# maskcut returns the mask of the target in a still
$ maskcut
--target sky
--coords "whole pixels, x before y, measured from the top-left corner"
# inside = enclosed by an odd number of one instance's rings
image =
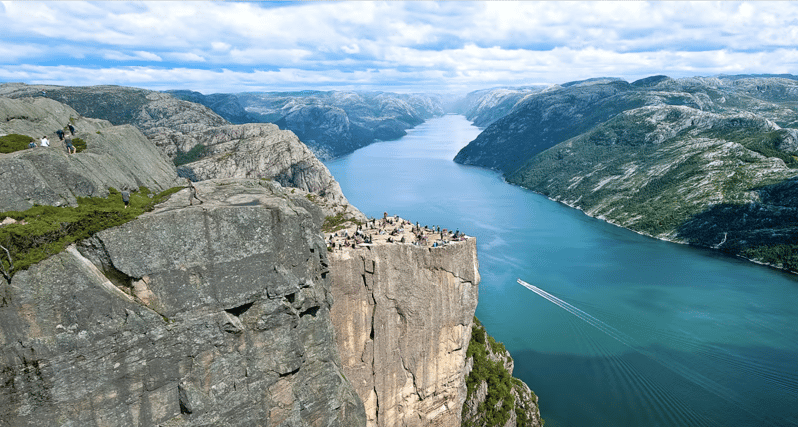
[[[395,92],[437,92],[462,93],[483,88],[561,83],[596,77],[619,77],[630,81],[657,74],[679,77],[758,73],[798,73],[798,2],[298,2],[70,2],[0,1],[0,81],[77,86],[107,84],[139,87],[156,90],[187,89],[209,94],[253,91],[322,90],[381,90]]]

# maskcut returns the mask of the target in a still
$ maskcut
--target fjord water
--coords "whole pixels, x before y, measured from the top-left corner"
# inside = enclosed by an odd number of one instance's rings
[[[449,115],[424,122],[400,140],[373,144],[345,157],[326,163],[350,201],[368,216],[381,217],[384,211],[424,224],[456,229],[477,237],[481,282],[477,315],[496,339],[505,343],[515,360],[515,373],[537,393],[546,426],[798,426],[798,277],[710,251],[654,240],[608,224],[522,188],[505,183],[496,172],[455,164],[451,158],[480,132],[461,116]],[[556,298],[550,301],[515,282],[518,277]]]

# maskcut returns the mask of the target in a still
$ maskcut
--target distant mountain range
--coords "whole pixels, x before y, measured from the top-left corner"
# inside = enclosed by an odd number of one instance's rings
[[[275,123],[282,129],[292,130],[320,159],[329,159],[350,153],[377,140],[392,140],[404,136],[407,130],[430,118],[444,114],[443,101],[440,97],[417,94],[400,94],[381,92],[304,91],[288,92],[263,92],[203,95],[197,92],[185,91],[168,91],[175,97],[205,105],[232,123],[264,122]]]
[[[495,120],[455,157],[456,162],[495,169],[503,173],[506,179],[607,221],[653,237],[713,248],[792,271],[798,271],[798,86],[795,76],[729,76],[676,79],[655,75],[632,83],[616,79],[597,79],[554,86],[522,95],[515,93],[508,103],[492,102],[495,107],[483,109],[478,117],[506,114]],[[474,97],[473,105],[496,97],[495,92]]]

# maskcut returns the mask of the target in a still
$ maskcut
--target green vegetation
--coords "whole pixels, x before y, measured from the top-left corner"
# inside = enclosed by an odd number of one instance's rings
[[[143,185],[138,192],[131,193],[130,206],[125,210],[120,191],[110,188],[108,197],[78,198],[78,207],[35,206],[23,212],[12,211],[0,213],[0,218],[11,217],[19,222],[0,227],[0,245],[9,252],[0,252],[0,271],[9,282],[15,273],[62,251],[68,244],[85,239],[102,230],[129,222],[145,212],[152,210],[155,205],[165,200],[183,187],[176,187],[154,195]]]
[[[29,143],[34,140],[32,137],[26,135],[14,134],[10,134],[8,135],[0,136],[0,153],[11,153],[17,151],[23,150],[28,148]]]
[[[762,132],[750,127],[746,127],[739,129],[711,130],[703,133],[699,136],[711,137],[735,142],[739,143],[749,150],[756,152],[766,157],[774,157],[783,160],[788,167],[794,169],[798,169],[798,160],[795,155],[797,153],[790,153],[783,151],[778,148],[783,141],[784,137],[788,135],[787,131],[783,129],[767,132]]]
[[[346,227],[345,223],[350,222],[356,225],[362,225],[362,222],[353,219],[353,218],[346,216],[342,213],[340,213],[334,216],[327,216],[321,228],[323,232],[329,233],[337,231]],[[314,200],[309,198],[312,202]]]
[[[187,152],[178,152],[176,156],[173,161],[176,167],[178,166],[193,162],[203,157],[206,153],[206,146],[202,144],[197,144]]]
[[[87,147],[87,142],[80,138],[73,138],[73,145],[75,148],[77,153],[84,151]]]
[[[466,380],[467,390],[466,403],[470,399],[483,382],[487,382],[487,395],[484,402],[480,403],[476,417],[471,419],[466,419],[468,408],[464,404],[462,425],[466,427],[487,426],[503,426],[510,418],[512,410],[516,413],[516,426],[527,426],[531,422],[522,402],[516,402],[515,395],[511,392],[515,389],[522,390],[524,385],[520,380],[511,376],[505,367],[504,357],[507,353],[503,344],[498,342],[486,332],[479,320],[475,316],[472,334],[466,357],[473,358],[473,368]],[[490,353],[499,360],[495,361],[491,359]],[[519,396],[523,394],[516,392]]]
[[[775,266],[781,265],[783,269],[793,272],[798,272],[798,245],[794,244],[778,244],[776,245],[758,246],[742,250],[740,254],[744,257]]]

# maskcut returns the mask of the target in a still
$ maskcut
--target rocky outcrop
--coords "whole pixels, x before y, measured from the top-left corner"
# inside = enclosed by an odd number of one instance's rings
[[[49,148],[40,147],[7,154],[0,154],[0,179],[5,184],[0,187],[0,211],[29,209],[33,204],[54,205],[77,205],[76,197],[107,196],[109,187],[137,189],[141,185],[155,191],[161,191],[178,185],[178,179],[174,165],[133,126],[114,126],[104,120],[91,119],[83,117],[70,107],[47,98],[24,98],[16,99],[0,98],[0,134],[24,134],[38,139],[45,133],[52,144]],[[77,130],[76,136],[86,141],[88,147],[80,153],[68,155],[63,144],[55,134],[56,129],[61,129],[68,123],[73,123]]]
[[[466,351],[477,301],[479,275],[477,270],[476,241],[472,238],[437,248],[400,243],[367,246],[357,249],[336,250],[329,255],[334,303],[331,313],[345,374],[365,404],[368,426],[460,426],[462,405],[465,400]]]
[[[462,427],[539,427],[543,425],[538,406],[538,398],[523,381],[512,377],[514,361],[503,345],[488,335],[481,323],[475,319],[467,355],[467,381],[468,395],[462,411]]]
[[[18,273],[0,288],[0,426],[40,426],[63,425],[98,426],[220,426],[355,426],[366,424],[362,403],[341,372],[330,315],[331,299],[327,253],[319,231],[323,215],[307,198],[292,195],[275,184],[261,180],[221,180],[196,183],[205,203],[189,207],[187,189],[133,222],[97,233],[93,238]]]
[[[297,188],[320,195],[337,204],[346,206],[347,202],[339,186],[327,169],[297,137],[293,132],[280,130],[275,124],[247,124],[217,127],[190,134],[193,140],[200,141],[204,148],[199,159],[180,166],[178,170],[180,175],[196,180],[236,177],[243,178],[261,178],[272,179],[283,185]]]

